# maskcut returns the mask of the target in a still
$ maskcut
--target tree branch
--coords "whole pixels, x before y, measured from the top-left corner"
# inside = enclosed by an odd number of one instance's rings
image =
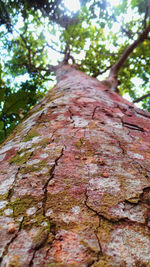
[[[127,59],[129,56],[138,45],[146,39],[147,39],[148,35],[150,31],[150,22],[149,25],[147,27],[139,36],[132,44],[127,47],[119,59],[112,67],[110,71],[109,77],[112,77],[117,78],[119,70],[121,69],[124,63]]]
[[[32,65],[32,60],[31,56],[32,50],[30,46],[28,45],[26,40],[22,34],[20,34],[15,28],[15,30],[20,36],[28,52],[28,59],[29,63],[25,63],[24,65],[25,65],[29,73],[34,73],[32,72],[38,73],[40,71],[44,71],[48,73],[49,72],[56,72],[56,67],[52,65],[49,64],[45,67],[47,68],[36,67],[33,63]],[[45,46],[49,46],[47,43],[46,45],[34,52],[33,51],[33,56],[37,55],[35,54],[41,52],[44,50]],[[13,65],[18,65],[19,67],[19,64],[15,64]],[[62,53],[64,54],[63,51]],[[42,77],[42,74],[41,75]]]
[[[150,2],[149,4],[146,0],[145,14],[143,22],[144,28],[146,28],[146,21],[148,17],[149,10],[150,6]]]
[[[56,49],[51,45],[47,43],[46,46],[47,46],[56,52],[60,53],[61,54],[65,54],[65,52],[60,51]]]
[[[25,64],[27,69],[28,69],[29,73],[36,72],[34,73],[38,73],[40,71],[44,71],[48,73],[49,72],[55,72],[57,67],[56,65],[56,67],[52,65],[47,65],[46,68],[41,67],[37,67],[32,64]]]
[[[132,34],[131,30],[126,30],[125,28],[121,27],[123,33],[125,33],[129,39],[133,39],[133,32]]]
[[[8,9],[7,10],[7,5],[2,1],[0,0],[0,14],[1,12],[0,19],[0,25],[5,24],[8,31],[12,33],[12,28],[11,21]]]
[[[64,54],[64,58],[59,64],[56,68],[58,69],[60,66],[68,64],[69,59],[71,59],[74,65],[75,63],[75,59],[74,59],[72,55],[71,57],[71,53],[70,48],[68,43],[66,43],[65,51],[61,53],[63,53]]]
[[[78,12],[75,14],[74,15],[72,18],[66,15],[65,16],[59,7],[59,2],[57,6],[55,4],[50,7],[50,5],[44,6],[42,2],[42,5],[41,3],[35,7],[34,3],[33,6],[35,8],[39,8],[42,13],[43,16],[45,17],[49,17],[50,21],[52,21],[60,25],[61,27],[66,28],[69,26],[67,25],[78,23],[79,19],[77,18]]]
[[[109,66],[105,69],[103,71],[99,71],[93,74],[92,77],[96,78],[98,75],[102,75],[103,74],[113,66],[111,65]]]
[[[143,96],[138,98],[133,101],[133,103],[137,103],[148,97],[150,97],[150,93],[148,93],[144,95]]]
[[[41,53],[42,53],[46,46],[47,45],[43,46],[43,47],[39,49],[34,52],[32,50],[33,58],[36,54]]]

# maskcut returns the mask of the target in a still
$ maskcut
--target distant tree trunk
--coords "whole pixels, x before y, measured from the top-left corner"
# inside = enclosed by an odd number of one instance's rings
[[[8,266],[37,266],[41,267],[45,266],[91,266],[95,267],[106,266],[150,266],[150,241],[149,237],[150,217],[148,210],[150,202],[150,114],[137,108],[117,94],[111,91],[97,80],[68,66],[57,71],[58,82],[55,88],[48,93],[41,102],[30,111],[26,119],[21,122],[0,149],[0,241],[1,267]]]

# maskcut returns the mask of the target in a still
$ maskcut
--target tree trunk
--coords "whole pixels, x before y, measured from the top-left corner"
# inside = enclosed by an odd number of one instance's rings
[[[85,74],[74,69],[67,65],[57,72],[58,85],[48,93],[41,102],[30,111],[26,119],[22,121],[0,149],[0,230],[0,239],[1,267],[8,266],[22,267],[31,266],[41,267],[45,266],[77,266],[81,267],[90,266],[96,267],[105,266],[150,266],[150,241],[149,237],[150,217],[148,206],[150,202],[150,114],[139,109],[115,93],[110,91],[102,84],[94,78],[89,77]]]

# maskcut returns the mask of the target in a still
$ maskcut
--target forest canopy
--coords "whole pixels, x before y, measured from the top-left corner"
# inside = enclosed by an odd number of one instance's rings
[[[107,0],[79,0],[80,7],[79,10],[69,10],[65,4],[66,0],[32,0],[0,0],[0,47],[1,51],[0,74],[0,141],[1,143],[12,130],[25,115],[45,94],[55,82],[55,72],[59,64],[75,64],[77,68],[98,79],[103,80],[108,77],[112,77],[116,79],[117,83],[117,89],[120,95],[130,97],[131,101],[138,102],[140,101],[141,107],[150,111],[150,20],[150,0],[123,0],[117,1]]]

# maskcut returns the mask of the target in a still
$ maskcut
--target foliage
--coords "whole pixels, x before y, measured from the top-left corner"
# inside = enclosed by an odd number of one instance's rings
[[[43,86],[43,92],[41,91],[42,85],[42,81],[39,81],[41,80],[35,78],[35,80],[26,80],[25,82],[21,82],[19,87],[17,90],[9,84],[9,87],[1,78],[0,83],[0,89],[1,87],[0,94],[0,138],[1,142],[2,142],[18,123],[21,119],[23,119],[28,110],[32,108],[35,104],[40,99],[44,96],[46,90]]]
[[[119,59],[127,47],[136,40],[139,35],[150,24],[150,7],[149,0],[120,0],[120,4],[115,6],[111,5],[111,1],[101,0],[80,0],[82,11],[75,13],[71,13],[65,7],[62,0],[49,0],[40,1],[36,0],[32,1],[26,0],[15,1],[11,0],[4,1],[0,0],[0,47],[2,55],[0,70],[0,141],[3,141],[19,121],[24,117],[26,113],[45,93],[50,87],[50,81],[54,81],[54,70],[51,66],[56,64],[63,60],[66,53],[69,53],[70,58],[75,60],[81,70],[101,80],[108,76],[111,68]],[[138,45],[129,56],[120,70],[118,77],[121,83],[119,90],[121,95],[128,94],[133,100],[142,95],[149,93],[150,59],[150,36]],[[146,109],[150,110],[150,102],[149,98],[142,99],[142,107]]]

